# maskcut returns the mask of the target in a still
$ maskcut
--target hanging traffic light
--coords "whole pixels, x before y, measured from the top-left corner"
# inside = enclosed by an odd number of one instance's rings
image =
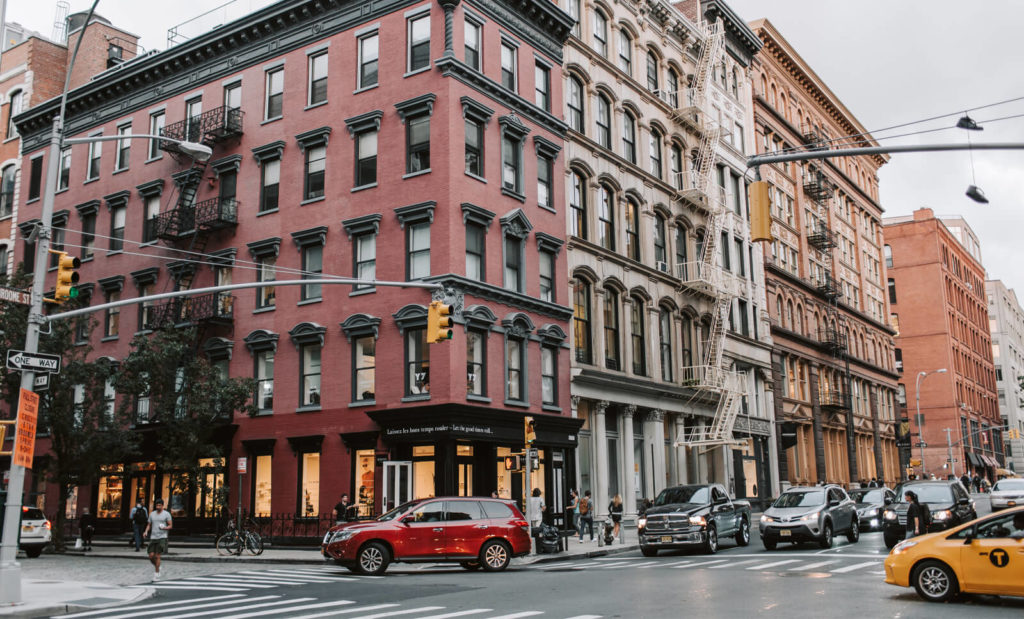
[[[531,447],[536,443],[535,421],[533,417],[528,416],[524,418],[524,427],[525,443],[527,447]]]
[[[76,285],[80,278],[76,270],[81,266],[80,258],[69,256],[67,252],[50,250],[53,253],[58,254],[58,265],[54,297],[55,303],[62,303],[69,299],[77,298],[80,293]]]
[[[436,343],[440,341],[449,340],[453,338],[452,319],[450,316],[452,312],[452,306],[439,301],[432,301],[428,308],[427,337],[427,343]]]
[[[748,194],[750,213],[751,241],[772,241],[771,226],[772,221],[771,214],[771,202],[768,182],[762,181],[757,181],[748,185]]]

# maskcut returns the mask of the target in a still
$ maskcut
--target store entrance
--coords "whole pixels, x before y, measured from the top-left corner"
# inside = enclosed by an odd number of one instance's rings
[[[412,499],[412,461],[384,461],[384,484],[382,496],[383,511],[388,511]]]

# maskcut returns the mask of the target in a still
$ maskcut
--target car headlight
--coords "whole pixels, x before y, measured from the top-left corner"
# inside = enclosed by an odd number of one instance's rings
[[[912,539],[910,540],[906,540],[899,543],[892,549],[892,554],[897,555],[902,553],[917,545],[919,543]]]
[[[806,521],[817,520],[821,512],[812,512],[814,513],[807,514],[801,517],[800,516],[800,521]]]
[[[890,521],[895,520],[897,519],[897,515],[895,511],[890,510],[886,510],[883,514],[883,518]]]
[[[326,543],[330,543],[341,542],[346,541],[355,535],[356,530],[352,529],[343,529],[334,532]]]
[[[704,517],[698,516],[691,516],[689,519],[689,524],[692,526],[700,526],[702,527],[706,525],[706,521]]]
[[[760,521],[766,523],[770,523],[775,521],[775,518],[772,517],[767,515],[762,514]]]
[[[638,529],[642,529],[645,528],[647,520],[645,517],[639,517],[637,523]]]
[[[859,515],[870,518],[878,516],[879,512],[879,508],[866,508],[860,511]]]
[[[944,521],[950,519],[952,515],[950,510],[942,510],[934,512],[932,515],[934,521]]]

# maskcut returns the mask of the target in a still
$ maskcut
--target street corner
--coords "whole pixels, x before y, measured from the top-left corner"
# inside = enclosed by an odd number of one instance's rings
[[[23,603],[17,604],[10,604],[0,607],[0,617],[39,617],[92,611],[145,601],[157,592],[152,586],[121,586],[95,582],[35,579],[25,579],[22,584]]]

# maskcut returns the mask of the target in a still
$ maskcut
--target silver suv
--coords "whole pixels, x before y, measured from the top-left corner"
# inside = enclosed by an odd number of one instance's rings
[[[52,532],[50,522],[39,508],[30,506],[22,506],[19,544],[19,548],[25,551],[29,558],[38,558],[46,546],[50,544]],[[0,527],[2,527],[4,511],[0,505]]]
[[[765,511],[760,520],[759,529],[764,547],[768,550],[774,550],[779,542],[815,541],[823,548],[832,547],[834,534],[845,534],[851,544],[859,540],[859,526],[856,504],[838,484],[813,487],[793,487],[787,490]]]

